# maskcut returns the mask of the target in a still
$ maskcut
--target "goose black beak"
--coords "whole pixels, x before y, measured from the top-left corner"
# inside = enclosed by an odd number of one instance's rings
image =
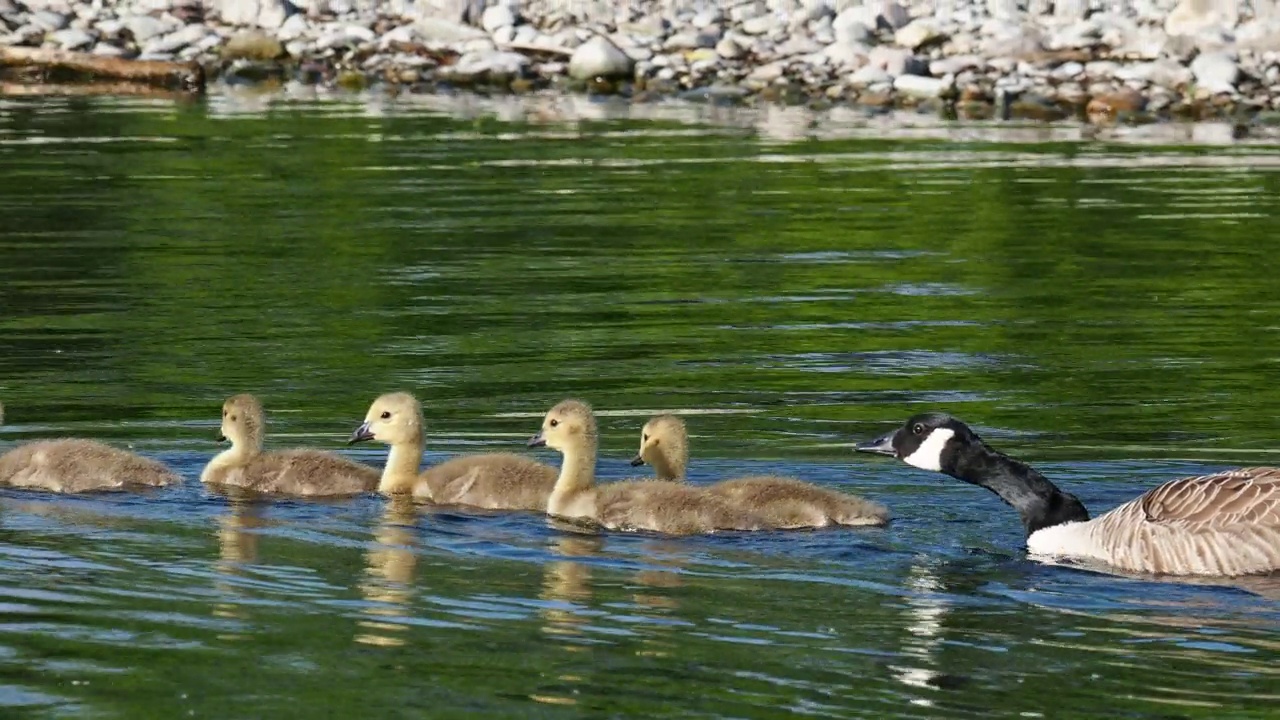
[[[645,461],[641,455],[637,454],[630,462],[630,466],[635,467],[640,466],[645,464]]]
[[[873,440],[855,444],[855,451],[860,452],[872,453],[886,455],[896,457],[896,451],[893,446],[894,433],[889,433]]]
[[[542,432],[540,432],[529,439],[526,445],[531,448],[542,447],[546,447],[546,441]]]
[[[215,441],[220,443],[227,441],[226,437],[220,430],[215,437]]]
[[[365,422],[358,427],[352,434],[349,439],[347,444],[349,445],[364,441],[373,440],[374,434],[371,429],[369,422]]]

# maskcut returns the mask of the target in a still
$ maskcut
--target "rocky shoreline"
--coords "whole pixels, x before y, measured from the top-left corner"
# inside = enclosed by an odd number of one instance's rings
[[[197,63],[208,77],[225,84],[294,84],[432,92],[458,88],[488,93],[580,92],[619,95],[638,101],[672,97],[726,104],[773,103],[917,110],[962,118],[1088,119],[1096,122],[1223,119],[1238,122],[1280,110],[1280,15],[1272,0],[1121,0],[1104,3],[1070,0],[1016,0],[726,0],[722,2],[643,0],[627,4],[567,0],[470,0],[443,7],[403,0],[135,0],[109,4],[100,0],[0,0],[0,47],[51,49],[97,57]]]

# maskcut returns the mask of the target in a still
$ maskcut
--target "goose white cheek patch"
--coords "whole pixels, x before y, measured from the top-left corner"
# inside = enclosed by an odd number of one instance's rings
[[[935,428],[915,452],[902,459],[908,464],[921,469],[937,472],[941,472],[941,455],[947,443],[955,434],[954,430],[947,428]]]

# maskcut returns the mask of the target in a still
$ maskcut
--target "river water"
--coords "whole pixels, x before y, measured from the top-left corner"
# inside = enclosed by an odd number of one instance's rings
[[[162,459],[185,475],[185,485],[152,493],[67,497],[0,491],[0,715],[73,718],[748,717],[1270,717],[1280,710],[1280,593],[1265,583],[1201,586],[1027,561],[1017,516],[986,491],[850,449],[923,409],[949,410],[1101,512],[1167,479],[1224,467],[1278,463],[1280,306],[1275,239],[1280,228],[1280,143],[1231,139],[1231,128],[1125,129],[1094,138],[1074,127],[950,126],[914,118],[828,117],[682,106],[635,109],[578,101],[311,99],[226,95],[190,105],[156,100],[0,98],[0,397],[7,409],[0,445],[64,434],[98,438]],[[547,408],[567,396],[589,400],[601,414],[603,478],[629,478],[640,426],[656,410],[684,412],[692,434],[694,483],[743,472],[783,473],[880,500],[895,512],[889,528],[674,538],[571,532],[535,515],[408,507],[372,496],[336,502],[228,498],[200,487],[225,395],[256,392],[270,412],[269,445],[330,448],[379,465],[383,448],[342,446],[376,394],[401,388],[423,399],[432,461],[461,452],[523,449]]]

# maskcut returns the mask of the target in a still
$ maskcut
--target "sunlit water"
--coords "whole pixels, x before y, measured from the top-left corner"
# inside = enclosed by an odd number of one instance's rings
[[[1215,588],[1027,562],[1016,516],[985,491],[849,449],[923,408],[953,411],[1003,449],[1031,461],[1100,512],[1166,479],[1236,464],[1276,463],[1280,295],[1275,258],[1280,148],[1204,126],[1180,136],[1123,128],[1090,142],[1078,128],[964,127],[837,115],[827,122],[713,109],[556,108],[476,100],[282,102],[224,95],[189,107],[154,101],[0,100],[0,392],[8,411],[2,444],[61,434],[96,437],[156,456],[182,472],[186,485],[153,493],[79,497],[0,492],[0,716],[47,717],[777,716],[787,712],[824,717],[1267,717],[1280,701],[1280,591],[1265,584]],[[689,413],[695,483],[739,472],[782,472],[886,502],[897,517],[888,529],[722,535],[688,539],[574,532],[536,516],[403,507],[373,497],[327,503],[226,498],[198,485],[225,395],[253,390],[271,411],[270,442],[338,449],[375,394],[410,389],[426,403],[433,461],[464,450],[520,450],[554,401],[581,396],[602,412],[602,477],[627,477],[643,419],[661,409]],[[350,455],[380,464],[382,449],[361,446]]]

